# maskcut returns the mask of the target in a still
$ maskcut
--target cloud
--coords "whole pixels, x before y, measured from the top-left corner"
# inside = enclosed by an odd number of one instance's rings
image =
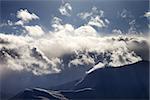
[[[137,34],[138,33],[136,27],[134,26],[130,26],[130,28],[128,30],[128,34]]]
[[[93,14],[90,12],[80,12],[82,13],[78,13],[77,16],[78,16],[82,19],[85,20]]]
[[[86,12],[82,12],[77,14],[77,16],[79,16],[82,20],[86,20],[87,21],[87,25],[94,26],[98,27],[99,28],[107,27],[108,24],[110,24],[109,20],[105,18],[104,17],[104,11],[100,10],[99,11],[96,7],[92,7],[91,10],[92,11]]]
[[[106,25],[110,24],[110,21],[108,19],[104,19],[105,24],[108,24]]]
[[[104,21],[98,16],[94,17],[91,17],[91,18],[88,23],[88,25],[99,27],[99,28],[106,27],[106,25]],[[108,23],[108,20],[107,21]]]
[[[86,26],[82,26],[76,29],[75,31],[75,35],[78,36],[86,36],[84,37],[89,36],[93,36],[91,37],[96,36],[97,36],[97,34],[96,30],[92,27],[88,25],[84,25]]]
[[[34,20],[39,19],[39,18],[36,14],[28,12],[28,10],[26,9],[19,9],[21,10],[17,12],[17,18],[21,19],[23,22],[28,22]]]
[[[29,35],[36,36],[34,35],[39,36],[43,34],[44,34],[44,32],[40,26],[39,25],[31,26],[26,26],[23,24],[28,23],[33,20],[39,19],[39,18],[36,14],[28,12],[28,10],[26,9],[20,9],[17,13],[17,18],[21,19],[16,22],[13,22],[9,20],[8,19],[7,23],[4,23],[0,24],[0,27],[10,26],[14,26],[12,28],[16,29],[16,25],[19,26],[17,25],[21,26],[20,25],[24,28],[25,28],[25,31],[28,32]],[[16,30],[16,34],[17,32],[19,30]]]
[[[25,23],[21,20],[20,20],[16,22],[15,21],[15,25],[19,25],[23,26],[24,24]]]
[[[28,34],[25,34],[35,38],[36,36],[36,38],[41,36],[45,34],[43,33],[45,33],[41,27],[42,26],[37,25],[31,26],[33,25],[29,26],[23,24],[28,23],[33,20],[39,19],[39,18],[36,14],[32,13],[31,13],[26,9],[21,9],[17,12],[17,16],[16,14],[17,18],[21,19],[19,20],[12,25],[19,25],[23,26],[21,27],[25,29],[23,30],[24,34],[25,32]]]
[[[76,58],[76,59],[71,60],[68,65],[69,67],[73,66],[77,66],[84,65],[82,66],[89,65],[94,65],[95,63],[94,59],[88,55],[86,54],[78,54]]]
[[[56,73],[60,71],[60,70],[55,67],[58,67],[59,65],[59,60],[56,61],[57,58],[49,60],[38,48],[33,46],[32,44],[34,40],[32,38],[28,37],[16,36],[10,35],[6,35],[0,34],[0,38],[1,42],[0,47],[0,51],[1,65],[4,65],[4,67],[7,67],[13,70],[20,70],[18,71],[24,70],[33,72],[36,75],[52,73]],[[52,67],[54,68],[51,68]]]
[[[62,29],[63,29],[62,21],[63,20],[57,17],[54,17],[51,22],[52,25],[51,25],[54,29],[54,31],[58,31]]]
[[[122,65],[129,64],[133,63],[145,58],[148,55],[145,55],[146,51],[148,51],[149,44],[148,39],[144,38],[146,37],[128,35],[112,36],[101,36],[90,26],[82,26],[76,29],[72,26],[69,24],[65,24],[67,25],[63,25],[63,29],[59,31],[47,33],[48,34],[43,34],[42,38],[39,34],[39,38],[32,38],[32,36],[21,36],[9,35],[1,34],[0,37],[0,49],[1,65],[5,65],[4,66],[13,70],[17,70],[21,71],[24,70],[32,72],[37,75],[47,74],[54,73],[58,73],[62,71],[64,65],[66,66],[65,68],[76,66],[87,66],[84,68],[90,68],[95,65],[96,65],[100,62],[104,64],[105,65],[109,65],[113,67],[117,67]],[[143,45],[141,46],[146,47],[148,48],[140,49],[138,45]],[[68,54],[68,59],[64,58],[66,54],[67,56]],[[35,33],[33,36],[37,36],[36,30]]]
[[[123,18],[127,18],[128,14],[128,11],[125,9],[124,8],[120,14],[121,17]]]
[[[67,16],[71,16],[72,8],[70,4],[68,3],[64,3],[66,4],[61,5],[59,9],[59,11],[62,15]]]
[[[150,17],[150,12],[147,12],[143,15],[148,18]]]
[[[124,9],[119,13],[119,17],[120,17],[125,20],[125,21],[129,23],[134,20],[134,16],[133,16],[132,12],[128,11],[130,10]]]
[[[129,26],[128,33],[133,34],[137,34],[138,32],[137,31],[136,24],[136,20],[135,19],[131,19],[131,21],[129,21]]]
[[[149,57],[148,53],[149,54],[150,41],[148,39],[147,43],[146,41],[140,41],[143,39],[139,39],[143,37],[141,37],[140,36],[138,40],[134,40],[134,39],[128,43],[128,49],[133,51],[144,60],[150,60]],[[148,36],[147,39],[149,38]]]
[[[9,25],[6,23],[0,23],[0,27],[3,27]]]
[[[129,27],[127,31],[128,34],[138,34],[139,33],[137,29],[137,27],[140,27],[138,26],[137,26],[135,18],[131,12],[126,9],[123,9],[122,12],[121,11],[119,16],[124,19],[127,24],[128,22],[128,27]]]
[[[78,15],[81,19],[86,20],[89,18],[96,16],[103,17],[104,17],[104,11],[100,10],[98,10],[94,5],[91,9],[91,11],[87,12],[82,12],[77,14],[77,17]]]
[[[44,31],[43,30],[39,25],[34,25],[36,26],[24,26],[24,27],[27,32],[29,36],[34,37],[42,37],[40,36],[44,35]]]
[[[24,25],[24,24],[29,22],[33,20],[39,19],[39,18],[36,14],[32,13],[31,13],[26,9],[19,9],[21,10],[17,11],[17,13],[16,17],[20,19],[19,21],[15,22],[15,25]]]
[[[113,32],[112,33],[120,35],[118,34],[122,34],[122,31],[119,29],[115,29],[111,31]]]
[[[54,17],[52,20],[52,24],[61,24],[62,23],[62,19],[58,18],[59,17]]]
[[[0,27],[11,26],[15,25],[14,24],[12,21],[8,20],[7,21],[6,23],[0,23]]]

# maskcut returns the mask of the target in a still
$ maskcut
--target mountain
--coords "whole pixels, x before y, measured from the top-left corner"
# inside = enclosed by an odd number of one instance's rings
[[[55,99],[59,100],[76,99],[122,99],[149,99],[149,62],[147,61],[141,61],[136,63],[119,67],[114,68],[110,67],[108,67],[97,69],[88,74],[79,82],[74,85],[74,89],[70,90],[56,91],[49,90],[37,88],[31,89],[26,89],[25,91],[21,92],[12,98],[11,99],[11,100],[15,100],[35,99]]]
[[[84,79],[84,80],[79,83],[76,87],[76,89],[89,88],[95,89],[95,92],[96,90],[98,94],[93,94],[98,96],[99,97],[108,98],[106,97],[115,98],[148,98],[149,94],[148,95],[149,87],[149,62],[145,61],[140,61],[142,62],[134,63],[136,64],[126,65],[121,67],[113,68],[110,67],[96,70],[88,74]]]

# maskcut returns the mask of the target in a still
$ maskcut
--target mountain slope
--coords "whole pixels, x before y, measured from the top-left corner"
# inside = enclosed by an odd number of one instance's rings
[[[24,100],[27,96],[29,100],[30,99],[34,99],[38,97],[50,99],[105,99],[117,99],[121,98],[126,99],[148,99],[149,97],[149,62],[147,61],[141,61],[134,64],[122,66],[122,67],[113,68],[109,67],[103,68],[98,69],[86,75],[84,79],[74,87],[74,90],[69,90],[63,91],[57,92],[59,91],[52,91],[36,89],[32,89],[29,91],[26,90],[20,93],[12,98],[13,100],[20,99]]]
[[[98,69],[88,74],[84,79],[84,80],[79,83],[76,87],[76,89],[89,88],[95,89],[95,92],[96,90],[98,94],[94,94],[98,96],[99,97],[109,98],[108,97],[112,98],[116,97],[117,98],[148,98],[149,86],[149,62],[145,61],[140,61],[142,62],[134,63],[136,64],[127,65],[120,67],[115,68],[107,67],[109,68]]]

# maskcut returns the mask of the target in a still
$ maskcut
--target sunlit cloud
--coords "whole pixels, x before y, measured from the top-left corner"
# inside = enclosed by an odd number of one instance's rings
[[[28,35],[32,37],[42,37],[40,36],[44,35],[44,31],[43,30],[39,25],[34,25],[36,26],[24,26],[25,30],[26,30]]]
[[[33,20],[39,19],[39,18],[36,14],[32,13],[31,13],[26,9],[20,9],[17,13],[16,17],[20,19],[20,20],[15,23],[17,25],[24,25],[22,24],[27,23]]]
[[[51,22],[51,25],[54,29],[54,31],[58,31],[62,29],[63,29],[62,23],[62,19],[58,18],[59,17],[54,17]]]
[[[119,34],[117,35],[122,34],[122,31],[120,29],[116,29],[112,30],[113,35],[114,34]]]
[[[99,16],[97,16],[93,18],[92,16],[88,23],[88,25],[99,27],[99,28],[106,27],[106,23],[110,23],[109,22],[107,19],[106,22],[102,20]]]
[[[21,20],[20,20],[16,22],[15,21],[15,25],[19,25],[23,26],[24,24],[25,23]]]
[[[150,12],[147,12],[143,15],[146,17],[150,17]]]
[[[59,11],[62,15],[67,16],[71,16],[72,8],[70,4],[71,3],[65,3],[61,5],[59,9]]]
[[[90,12],[80,12],[82,13],[78,13],[77,16],[78,16],[82,19],[85,20],[93,14]]]
[[[97,9],[94,5],[91,9],[91,11],[81,12],[77,14],[77,16],[84,20],[86,20],[92,17],[99,16],[100,17],[104,17],[104,11],[100,10],[98,10],[98,7]]]
[[[86,20],[87,21],[87,25],[99,27],[98,28],[108,27],[106,26],[111,23],[110,22],[108,19],[104,18],[104,11],[100,10],[97,9],[99,8],[96,8],[95,6],[91,8],[91,11],[87,12],[81,12],[76,15],[79,16],[82,20]]]
[[[19,9],[21,10],[17,12],[17,18],[21,19],[22,21],[27,22],[37,19],[39,19],[39,18],[36,14],[28,12],[28,10],[26,9],[22,10],[24,9]]]

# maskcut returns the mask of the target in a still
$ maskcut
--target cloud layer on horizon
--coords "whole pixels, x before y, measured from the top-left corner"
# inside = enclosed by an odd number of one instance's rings
[[[63,27],[64,28],[59,31],[47,33],[43,34],[43,36],[38,38],[30,36],[20,36],[0,34],[0,58],[2,59],[0,63],[3,67],[7,67],[13,70],[20,70],[18,71],[25,70],[30,71],[37,75],[47,74],[54,73],[58,73],[63,69],[62,66],[64,65],[65,59],[61,59],[66,55],[74,55],[74,57],[70,59],[68,63],[67,64],[68,67],[84,65],[91,66],[97,65],[98,63],[102,63],[105,65],[109,65],[113,67],[117,67],[122,65],[134,63],[141,60],[142,59],[147,55],[143,55],[148,52],[149,47],[149,43],[147,38],[140,36],[130,36],[126,35],[112,36],[101,36],[97,33],[95,29],[90,26],[82,26],[76,29],[72,26],[68,24],[63,26]],[[140,48],[139,45],[141,45],[145,48]]]

